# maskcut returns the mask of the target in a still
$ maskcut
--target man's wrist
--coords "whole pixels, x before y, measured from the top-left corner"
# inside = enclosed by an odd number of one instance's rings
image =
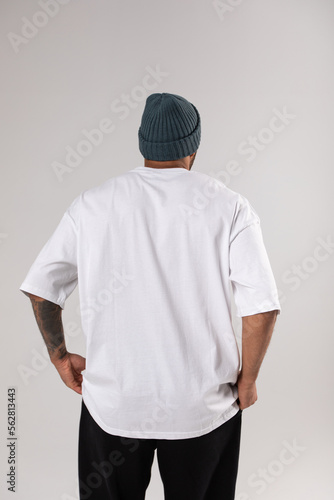
[[[249,386],[253,385],[256,381],[256,377],[249,375],[245,374],[242,370],[239,373],[238,380],[239,384],[241,382],[242,384],[246,386],[249,385]]]
[[[62,350],[60,351],[51,353],[53,354],[49,356],[52,363],[56,366],[57,365],[61,365],[65,362],[66,362],[69,357],[69,352],[66,350]]]

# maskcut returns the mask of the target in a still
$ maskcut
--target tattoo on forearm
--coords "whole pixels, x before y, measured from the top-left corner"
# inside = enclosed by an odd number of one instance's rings
[[[29,295],[32,305],[37,324],[47,347],[51,360],[61,360],[66,356],[67,352],[64,335],[62,320],[62,310],[60,306],[47,300],[35,297],[36,296]]]

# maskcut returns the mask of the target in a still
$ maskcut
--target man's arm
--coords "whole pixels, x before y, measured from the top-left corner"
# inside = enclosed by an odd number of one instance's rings
[[[238,388],[239,404],[240,409],[244,409],[255,403],[257,399],[256,380],[264,357],[271,339],[277,315],[277,310],[242,317],[242,368],[239,374],[237,384]]]
[[[52,363],[59,361],[65,358],[68,354],[65,343],[64,333],[62,321],[62,310],[59,305],[37,296],[24,291],[22,292],[30,298],[36,321],[45,343]]]
[[[36,321],[49,353],[50,359],[56,368],[65,384],[76,392],[82,394],[81,388],[82,380],[81,371],[85,370],[85,358],[79,355],[68,352],[66,347],[62,319],[62,310],[59,305],[37,296],[29,293],[22,290],[24,294],[30,298]]]

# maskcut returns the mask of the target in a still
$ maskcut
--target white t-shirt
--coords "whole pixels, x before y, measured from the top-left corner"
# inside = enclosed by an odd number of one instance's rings
[[[231,296],[233,292],[237,316],[242,317],[280,308],[275,281],[263,241],[259,217],[246,198],[228,188],[221,182],[205,173],[179,168],[155,168],[139,166],[79,194],[67,209],[54,232],[38,255],[20,288],[64,307],[66,300],[78,284],[82,327],[86,340],[86,369],[83,373],[82,397],[93,418],[102,429],[111,434],[137,438],[178,439],[196,437],[210,432],[235,415],[238,411],[236,382],[241,363],[231,316]]]

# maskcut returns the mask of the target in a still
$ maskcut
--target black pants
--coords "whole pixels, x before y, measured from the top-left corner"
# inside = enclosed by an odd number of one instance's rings
[[[233,500],[235,496],[235,489],[238,469],[242,413],[240,409],[233,417],[211,432],[199,437],[173,440],[160,439],[127,438],[109,434],[102,430],[93,419],[83,401],[79,429],[79,451],[78,455],[80,500],[144,500],[146,490],[150,481],[155,449],[157,449],[157,461],[164,489],[165,500]]]

